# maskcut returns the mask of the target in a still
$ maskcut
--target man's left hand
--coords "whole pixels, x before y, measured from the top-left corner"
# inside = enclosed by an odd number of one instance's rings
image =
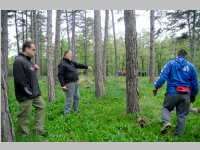
[[[40,69],[39,65],[35,64],[34,66],[36,70],[39,70]]]

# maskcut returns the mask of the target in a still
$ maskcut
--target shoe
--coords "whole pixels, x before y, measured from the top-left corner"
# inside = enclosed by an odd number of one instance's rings
[[[48,131],[44,130],[34,130],[33,129],[32,134],[36,135],[40,135],[44,137],[48,137]]]
[[[74,112],[79,113],[81,112],[78,110],[74,110]]]
[[[160,134],[166,134],[168,130],[172,127],[171,124],[172,123],[168,123],[164,124],[164,125],[160,132],[162,133]]]

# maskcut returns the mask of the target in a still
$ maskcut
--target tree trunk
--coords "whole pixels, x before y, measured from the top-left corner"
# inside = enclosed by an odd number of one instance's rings
[[[34,35],[34,41],[36,48],[35,63],[39,65],[40,67],[40,52],[39,47],[38,32],[38,15],[36,14],[36,10],[33,10],[33,21]],[[40,74],[40,68],[37,72],[37,75],[39,78]]]
[[[154,24],[155,20],[155,12],[156,11],[152,10],[150,12],[150,57],[149,61],[150,59],[149,64],[149,83],[154,83],[155,77],[155,40],[154,36],[155,32]]]
[[[22,21],[21,19],[22,27],[22,40],[24,44],[24,38],[25,40],[24,35],[24,22],[25,22],[24,18],[24,14],[23,9],[21,13],[22,13]]]
[[[102,62],[101,45],[101,17],[100,10],[94,10],[94,28],[95,44],[94,61],[94,66],[95,72],[94,70],[95,80],[95,93],[98,98],[104,95],[105,92],[104,89],[103,77],[102,70]]]
[[[31,23],[31,38],[32,42],[36,41],[34,39],[34,31],[33,18],[33,10],[31,10],[31,12],[29,13],[31,13],[30,17]]]
[[[191,11],[193,12],[193,20],[192,24],[193,24],[192,30],[191,45],[191,56],[192,62],[195,66],[195,56],[196,52],[195,39],[195,35],[196,21],[196,10]]]
[[[72,48],[73,56],[73,60],[76,60],[76,52],[75,39],[75,31],[76,23],[75,25],[76,19],[75,21],[76,15],[76,10],[73,10],[72,13]]]
[[[88,34],[87,21],[87,11],[85,11],[85,16],[84,17],[85,21],[84,19],[85,23],[84,35],[85,37],[84,38],[84,42],[85,56],[85,64],[88,65]],[[86,75],[88,75],[88,71],[86,70],[85,74],[86,72]]]
[[[108,52],[107,48],[108,42],[108,34],[109,20],[109,10],[105,10],[105,29],[104,38],[104,42],[103,57],[103,79],[105,82],[106,79],[106,75],[107,65],[107,61],[108,57],[107,59]]]
[[[125,36],[126,54],[126,83],[127,101],[127,113],[136,113],[140,111],[139,106],[139,99],[137,91],[138,72],[137,55],[137,46],[136,24],[135,11],[133,10],[125,10],[124,12],[125,30]]]
[[[69,24],[68,15],[68,11],[66,11],[66,21],[67,27],[67,31],[68,45],[68,49],[71,49],[71,42],[70,37]]]
[[[54,80],[53,75],[53,69],[52,54],[52,10],[47,10],[47,63],[48,79],[48,97],[49,101],[53,101],[55,98]]]
[[[28,39],[28,11],[26,9],[25,13],[26,11],[26,42]]]
[[[115,30],[114,17],[113,10],[111,10],[112,15],[112,19],[113,33],[114,42],[115,56],[115,76],[118,76],[118,57],[117,52],[116,41]]]
[[[56,15],[56,27],[55,31],[56,29],[55,38],[55,44],[54,59],[54,79],[56,83],[58,80],[57,73],[58,75],[58,66],[60,59],[60,32],[61,16],[61,12],[62,14],[61,10],[57,10]]]
[[[20,51],[19,48],[19,43],[18,30],[17,17],[17,9],[15,12],[15,25],[16,33],[17,47],[18,55]]]
[[[7,12],[6,10],[2,10],[1,13],[1,28],[2,26],[1,35],[1,141],[4,142],[11,142],[15,141],[15,137],[14,133],[13,126],[11,118],[9,106],[7,92],[7,88],[8,82],[7,84],[7,80],[8,56],[8,21]]]

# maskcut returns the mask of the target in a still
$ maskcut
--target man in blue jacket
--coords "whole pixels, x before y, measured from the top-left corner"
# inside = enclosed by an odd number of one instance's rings
[[[177,59],[171,60],[166,64],[162,70],[158,79],[155,83],[155,87],[152,94],[156,95],[158,89],[162,87],[166,80],[167,82],[167,90],[166,92],[162,110],[162,118],[164,125],[161,131],[162,134],[167,133],[168,129],[172,128],[171,127],[170,113],[176,106],[177,123],[176,130],[175,128],[174,136],[180,136],[182,133],[184,129],[187,116],[189,112],[190,104],[190,102],[194,102],[195,101],[195,97],[198,93],[199,88],[198,85],[198,79],[197,72],[194,65],[189,62],[186,60],[187,52],[184,50],[179,50],[176,58]]]

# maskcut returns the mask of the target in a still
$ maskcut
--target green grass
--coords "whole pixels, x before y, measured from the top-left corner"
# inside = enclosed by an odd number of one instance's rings
[[[69,116],[64,116],[63,114],[64,100],[65,96],[58,86],[56,86],[56,101],[50,104],[47,99],[47,80],[45,76],[40,79],[40,85],[43,98],[47,104],[45,128],[49,133],[49,137],[47,138],[31,135],[25,139],[21,138],[17,134],[17,141],[34,141],[65,142],[158,142],[165,141],[163,142],[174,141],[200,141],[200,115],[190,113],[187,120],[186,128],[184,134],[181,138],[173,138],[172,134],[176,124],[176,117],[174,112],[171,114],[173,126],[172,130],[167,135],[160,135],[160,128],[162,127],[161,116],[161,110],[165,91],[165,87],[159,90],[156,97],[152,96],[153,85],[148,84],[148,78],[139,78],[140,105],[141,115],[150,123],[144,128],[142,128],[137,125],[134,115],[128,114],[126,112],[126,102],[125,77],[120,77],[116,78],[112,77],[108,77],[105,85],[106,93],[104,96],[99,99],[95,98],[94,85],[92,84],[90,88],[86,88],[84,85],[80,85],[80,90],[81,98],[79,106],[81,113],[74,113],[73,110]],[[13,79],[9,77],[9,100],[11,109],[11,113],[15,130],[16,132],[16,125],[18,108],[18,104],[15,98],[13,83]],[[197,100],[194,105],[194,107],[200,107],[200,97],[198,94]],[[32,118],[30,128],[33,126],[33,116]]]

